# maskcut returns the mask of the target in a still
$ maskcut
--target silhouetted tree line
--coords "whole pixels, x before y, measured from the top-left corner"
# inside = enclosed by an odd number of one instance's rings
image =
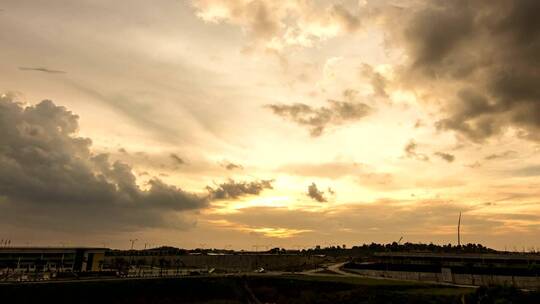
[[[137,250],[122,250],[114,249],[107,252],[106,253],[107,256],[171,256],[178,255],[201,254],[231,254],[236,252],[232,250],[218,249],[203,249],[199,248],[190,250],[168,246],[163,246],[161,247],[153,248],[149,249]]]
[[[399,244],[396,242],[386,244],[382,244],[374,243],[355,246],[348,248],[344,245],[330,246],[325,247],[317,246],[314,248],[299,250],[286,250],[282,248],[275,248],[267,252],[277,254],[288,254],[295,253],[317,255],[340,256],[368,256],[378,252],[413,252],[436,253],[497,253],[498,251],[484,246],[480,244],[475,244],[471,243],[459,246],[450,244],[444,245],[439,245],[431,243],[427,244],[421,243],[411,243],[407,242],[403,244]]]
[[[377,252],[414,252],[437,253],[496,253],[497,251],[479,244],[470,243],[465,245],[454,245],[450,244],[444,245],[439,245],[431,243],[427,244],[421,243],[411,243],[407,242],[403,244],[399,244],[396,242],[386,244],[380,244],[376,243],[366,244],[351,247],[350,249],[345,248],[342,246],[333,246],[322,248],[317,247],[313,249],[304,250],[308,253],[332,255],[370,255]]]
[[[414,252],[437,253],[497,253],[497,251],[479,244],[470,243],[465,245],[455,245],[449,244],[445,245],[418,243],[412,243],[408,242],[401,244],[395,242],[386,244],[373,243],[354,246],[348,249],[345,245],[329,246],[325,247],[317,246],[313,248],[298,250],[294,250],[276,247],[266,251],[260,251],[256,252],[248,251],[239,251],[220,249],[196,249],[190,250],[166,246],[156,248],[141,250],[112,250],[106,253],[109,256],[171,256],[178,255],[209,254],[291,254],[314,255],[343,256],[368,256],[378,252]]]

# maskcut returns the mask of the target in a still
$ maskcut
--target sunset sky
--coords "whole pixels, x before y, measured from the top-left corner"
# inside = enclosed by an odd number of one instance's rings
[[[455,243],[458,215],[462,211],[462,242],[480,243],[499,249],[540,248],[540,22],[540,1],[306,0],[275,1],[271,0],[1,0],[0,10],[0,239],[11,239],[14,245],[82,245],[127,248],[136,237],[136,247],[166,245],[186,247],[251,249],[255,246],[294,248],[393,241]]]

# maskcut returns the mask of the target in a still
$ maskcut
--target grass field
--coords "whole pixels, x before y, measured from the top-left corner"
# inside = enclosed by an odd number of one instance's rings
[[[147,280],[107,281],[10,285],[0,285],[0,297],[2,303],[133,303],[137,304],[202,303],[222,304],[229,303],[348,303],[438,303],[442,304],[467,303],[539,303],[537,294],[527,294],[511,289],[475,289],[433,285],[421,283],[345,277],[341,276],[313,276],[292,275],[288,276],[247,276],[225,277],[192,277],[171,279]],[[498,302],[494,302],[493,295],[497,296]]]

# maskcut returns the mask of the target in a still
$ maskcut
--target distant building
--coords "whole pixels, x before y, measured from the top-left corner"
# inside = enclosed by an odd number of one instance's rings
[[[507,285],[529,289],[540,289],[540,255],[536,254],[501,253],[497,254],[476,254],[397,252],[382,252],[374,254],[371,258],[360,263],[350,263],[346,265],[347,269],[355,273],[367,276],[409,280],[452,283],[463,285]]]
[[[0,249],[0,269],[11,269],[17,271],[68,271],[77,272],[100,271],[104,262],[105,252],[109,249],[103,248],[68,248],[61,247],[57,248],[47,247],[6,247]]]
[[[522,254],[518,253],[506,254],[467,254],[445,253],[422,253],[400,252],[382,252],[374,254],[374,257],[379,263],[391,268],[406,267],[438,271],[442,268],[451,268],[463,272],[480,271],[492,273],[497,273],[507,271],[523,273],[526,272],[536,276],[540,273],[540,255],[534,254]]]

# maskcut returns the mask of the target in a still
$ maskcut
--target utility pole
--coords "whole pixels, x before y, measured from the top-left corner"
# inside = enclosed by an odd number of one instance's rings
[[[458,246],[461,246],[460,232],[461,218],[461,211],[459,214],[458,225],[457,229],[458,235]]]

